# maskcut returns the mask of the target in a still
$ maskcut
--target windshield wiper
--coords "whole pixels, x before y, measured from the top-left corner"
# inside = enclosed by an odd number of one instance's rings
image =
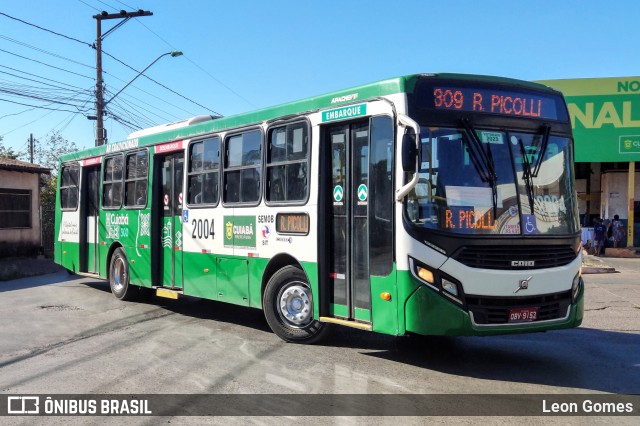
[[[520,148],[522,159],[523,176],[522,176],[525,186],[530,207],[531,214],[534,214],[534,204],[533,193],[534,189],[533,184],[533,178],[531,170],[531,165],[528,158],[524,144],[521,138],[518,138],[518,144]]]
[[[495,165],[492,154],[490,143],[486,152],[483,148],[481,140],[478,137],[473,127],[467,118],[462,118],[461,121],[463,125],[465,132],[462,139],[466,146],[469,152],[470,158],[482,180],[490,184],[492,191],[492,201],[494,217],[497,218],[497,176],[495,170]]]
[[[539,154],[538,155],[535,166],[531,175],[533,177],[537,177],[542,163],[544,159],[544,156],[546,153],[550,132],[551,128],[549,127],[551,126],[544,124],[541,129],[542,137],[542,141]]]

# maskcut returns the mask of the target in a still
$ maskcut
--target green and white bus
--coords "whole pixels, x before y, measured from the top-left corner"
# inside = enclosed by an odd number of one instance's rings
[[[109,280],[113,295],[125,301],[150,290],[163,297],[191,296],[262,309],[272,330],[287,342],[316,342],[335,324],[393,335],[488,335],[544,331],[579,326],[583,316],[580,233],[575,189],[571,125],[562,94],[539,84],[503,78],[453,74],[423,74],[400,77],[222,119],[205,116],[136,132],[126,140],[63,156],[60,160],[55,261],[72,272]]]

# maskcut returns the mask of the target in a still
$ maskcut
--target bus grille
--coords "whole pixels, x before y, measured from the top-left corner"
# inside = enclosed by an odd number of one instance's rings
[[[532,322],[544,321],[564,318],[571,303],[571,291],[546,295],[526,297],[514,297],[504,298],[467,295],[466,300],[469,312],[473,313],[473,317],[476,324],[484,325],[495,324],[507,324],[510,310],[518,308],[538,307],[537,320]]]
[[[555,246],[510,246],[465,246],[461,248],[453,254],[452,258],[467,266],[474,268],[509,270],[538,269],[556,267],[567,265],[577,258],[577,252],[569,245]],[[532,267],[530,262],[534,262]]]

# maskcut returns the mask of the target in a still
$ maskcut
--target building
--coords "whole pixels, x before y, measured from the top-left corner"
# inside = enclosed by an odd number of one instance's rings
[[[575,144],[576,178],[582,225],[591,225],[594,217],[598,216],[610,221],[616,213],[627,227],[627,246],[640,246],[640,171],[638,167],[640,160],[640,77],[615,77],[540,81],[538,82],[562,91],[566,98],[569,114],[572,121]]]
[[[0,157],[0,257],[28,255],[34,255],[41,252],[41,244],[40,179],[40,174],[49,174],[50,170],[35,164]]]

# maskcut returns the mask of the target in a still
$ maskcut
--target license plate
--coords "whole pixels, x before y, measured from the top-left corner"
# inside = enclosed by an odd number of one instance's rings
[[[509,315],[508,322],[529,322],[537,320],[538,307],[531,307],[529,308],[522,308],[512,309],[509,311]]]

